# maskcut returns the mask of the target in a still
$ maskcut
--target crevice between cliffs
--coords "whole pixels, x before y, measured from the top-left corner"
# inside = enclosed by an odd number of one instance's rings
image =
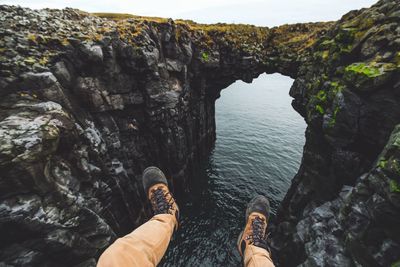
[[[149,213],[140,184],[140,172],[149,165],[157,165],[165,170],[175,193],[183,192],[199,161],[207,157],[215,140],[215,102],[221,90],[239,79],[248,82],[262,73],[280,73],[296,79],[289,93],[294,99],[292,105],[307,121],[306,142],[301,166],[284,200],[272,229],[274,256],[282,266],[308,265],[313,266],[387,266],[399,260],[400,176],[398,161],[398,124],[400,120],[399,90],[400,38],[399,6],[396,0],[379,2],[371,8],[350,12],[336,23],[309,23],[266,28],[244,25],[202,25],[187,21],[178,21],[130,16],[123,19],[106,14],[93,15],[77,10],[34,10],[10,6],[1,6],[0,91],[0,232],[2,238],[0,262],[11,265],[94,265],[98,256],[116,237],[126,233],[146,220]]]

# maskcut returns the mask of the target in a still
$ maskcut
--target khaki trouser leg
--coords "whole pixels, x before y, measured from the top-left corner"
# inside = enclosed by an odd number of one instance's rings
[[[168,214],[160,214],[155,216],[147,222],[139,227],[129,234],[116,240],[101,256],[98,262],[97,267],[103,267],[116,266],[121,267],[130,266],[128,267],[137,266],[143,267],[151,266],[155,266],[159,263],[167,249],[175,227],[177,223],[175,216]]]
[[[274,267],[272,260],[268,251],[262,248],[257,247],[252,245],[248,245],[245,250],[244,255],[244,266],[247,267]]]

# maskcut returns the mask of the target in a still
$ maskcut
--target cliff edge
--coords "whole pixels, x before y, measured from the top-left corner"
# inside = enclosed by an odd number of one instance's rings
[[[293,106],[305,119],[308,125],[302,164],[282,204],[272,230],[274,257],[283,266],[387,266],[399,260],[400,180],[398,161],[398,126],[400,119],[399,97],[400,81],[400,6],[397,0],[382,0],[370,8],[351,12],[337,22],[295,24],[271,28],[227,24],[205,25],[187,21],[109,14],[89,14],[75,9],[53,10],[49,9],[35,10],[12,6],[0,6],[0,180],[1,202],[0,208],[1,264],[22,266],[94,266],[99,255],[116,237],[125,234],[146,220],[149,212],[140,184],[141,170],[150,165],[160,166],[166,173],[175,194],[184,193],[188,181],[202,159],[207,157],[215,140],[215,100],[220,96],[220,91],[239,79],[250,82],[260,74],[278,72],[296,79],[289,93],[294,98]]]

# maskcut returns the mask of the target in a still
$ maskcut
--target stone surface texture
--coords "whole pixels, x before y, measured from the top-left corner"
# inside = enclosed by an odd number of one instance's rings
[[[202,160],[206,159],[215,141],[215,101],[220,95],[220,91],[239,79],[250,82],[260,74],[278,72],[296,79],[289,93],[294,99],[292,105],[305,119],[308,125],[302,163],[271,227],[273,255],[279,266],[390,266],[400,260],[400,128],[395,126],[400,123],[400,6],[398,0],[382,0],[370,8],[348,13],[339,22],[293,24],[272,28],[227,24],[205,25],[189,21],[108,14],[89,14],[75,9],[53,10],[49,9],[35,10],[12,6],[0,6],[0,237],[0,266],[95,266],[98,256],[116,238],[127,233],[145,221],[150,214],[141,185],[141,171],[149,165],[156,165],[165,171],[171,187],[177,196],[184,193],[187,182]]]
[[[399,1],[380,1],[370,8],[348,13],[330,29],[328,33],[315,44],[309,59],[299,68],[296,79],[289,93],[294,98],[292,105],[307,121],[306,140],[301,166],[280,208],[273,232],[273,246],[282,266],[295,266],[301,263],[305,266],[398,266],[400,258],[400,234],[398,226],[400,222],[400,174],[397,169],[398,151],[397,141],[400,118],[399,94],[400,84],[400,8]]]

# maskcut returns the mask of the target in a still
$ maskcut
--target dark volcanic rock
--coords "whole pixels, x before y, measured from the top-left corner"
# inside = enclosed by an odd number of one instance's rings
[[[400,259],[400,236],[398,231],[392,231],[394,223],[400,220],[400,208],[393,203],[399,197],[398,178],[394,172],[379,176],[376,172],[382,173],[376,162],[381,162],[386,167],[386,150],[379,156],[385,145],[397,151],[393,146],[394,139],[389,137],[395,127],[400,121],[400,100],[396,91],[396,85],[400,80],[400,42],[400,28],[399,3],[395,1],[381,1],[371,8],[352,12],[346,15],[315,45],[310,59],[299,69],[297,78],[289,93],[294,97],[293,107],[301,113],[306,120],[308,126],[302,164],[281,206],[273,233],[275,255],[283,266],[295,266],[303,262],[303,266],[389,266]],[[354,187],[346,197],[340,196],[341,188]],[[392,134],[397,137],[397,127]]]
[[[369,266],[386,266],[398,260],[399,236],[399,187],[397,159],[397,127],[388,143],[389,135],[400,120],[400,106],[398,102],[400,49],[399,6],[396,0],[380,2],[371,8],[348,13],[337,23],[317,23],[286,25],[269,29],[247,25],[203,25],[190,22],[128,16],[122,20],[106,14],[95,16],[73,9],[35,11],[21,7],[0,6],[0,180],[1,202],[0,207],[1,265],[74,266],[93,266],[101,252],[118,236],[125,234],[143,222],[150,215],[140,184],[142,170],[149,165],[159,165],[165,172],[177,197],[185,191],[187,181],[202,159],[206,158],[215,140],[215,102],[222,90],[238,79],[249,82],[260,74],[278,72],[297,79],[289,93],[294,97],[293,106],[306,120],[308,126],[302,164],[282,205],[273,229],[274,256],[283,266],[350,266],[358,264]]]
[[[264,71],[268,48],[262,44],[269,29],[250,26],[223,25],[205,26],[168,20],[156,21],[133,18],[117,21],[100,18],[74,9],[36,11],[18,7],[0,6],[0,67],[0,188],[1,194],[0,217],[0,234],[3,238],[0,255],[1,264],[53,266],[93,265],[100,254],[116,237],[127,233],[143,222],[150,214],[140,185],[141,173],[145,167],[155,164],[165,171],[176,194],[184,193],[186,180],[200,160],[207,156],[215,139],[214,103],[221,90],[238,79],[250,81]],[[330,23],[306,25],[311,36],[318,36]],[[287,43],[297,31],[293,31],[281,40]],[[294,52],[289,58],[295,61]],[[289,71],[293,76],[296,68]]]

